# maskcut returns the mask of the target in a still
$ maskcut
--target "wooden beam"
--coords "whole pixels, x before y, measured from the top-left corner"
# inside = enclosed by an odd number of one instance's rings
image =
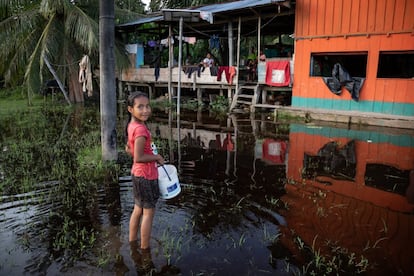
[[[57,82],[59,87],[63,94],[65,98],[69,105],[71,105],[71,103],[68,96],[66,91],[61,81],[56,72],[51,65],[47,57],[45,56],[44,55],[44,60],[49,70],[52,74]]]

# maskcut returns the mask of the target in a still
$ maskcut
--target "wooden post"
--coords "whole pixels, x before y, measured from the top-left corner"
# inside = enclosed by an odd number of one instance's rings
[[[228,64],[229,66],[233,66],[234,64],[234,53],[233,32],[232,21],[229,21],[228,24],[228,39],[229,55],[229,59]]]
[[[237,46],[237,59],[236,61],[237,65],[237,69],[238,71],[236,75],[236,89],[235,93],[237,94],[238,92],[240,76],[240,52],[241,34],[241,17],[239,17],[238,20],[238,29]]]
[[[71,103],[64,87],[57,74],[51,65],[49,61],[46,56],[44,56],[44,60],[49,70],[52,74],[57,82],[59,87],[63,94],[65,98],[69,105],[71,105]]]
[[[234,66],[234,49],[233,32],[233,28],[232,21],[229,21],[228,24],[228,38],[229,56],[229,66]],[[232,98],[231,92],[231,88],[229,88],[228,91],[228,98],[229,106],[231,106]],[[237,75],[240,73],[238,72],[235,74]],[[237,70],[239,71],[238,68]]]
[[[104,161],[112,161],[117,160],[117,155],[116,112],[116,96],[115,73],[115,59],[114,50],[115,42],[114,6],[114,0],[100,0],[99,31],[100,85],[100,104],[102,156]]]
[[[197,88],[197,101],[199,106],[202,106],[202,90],[201,88]]]
[[[168,79],[168,95],[169,101],[171,104],[172,100],[173,93],[172,82],[172,72],[173,54],[173,49],[172,38],[173,40],[172,27],[170,22],[169,24],[169,34],[168,43],[169,55],[168,70],[169,74]]]
[[[257,51],[257,57],[259,60],[260,55],[261,45],[261,17],[259,14],[258,21],[258,34]]]

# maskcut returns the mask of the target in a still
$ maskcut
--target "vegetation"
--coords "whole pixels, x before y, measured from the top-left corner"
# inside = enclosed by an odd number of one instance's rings
[[[357,275],[366,273],[369,267],[369,261],[363,255],[359,256],[336,244],[328,241],[326,244],[327,249],[329,253],[325,255],[321,253],[321,249],[317,249],[315,244],[317,236],[314,239],[312,246],[306,245],[300,237],[296,236],[294,240],[301,252],[305,257],[307,263],[302,267],[301,275]]]
[[[31,106],[28,106],[27,102],[27,98],[24,92],[24,88],[20,86],[15,88],[5,89],[0,89],[0,116],[4,116],[9,114],[13,112],[19,112],[25,110],[31,110],[31,111],[39,109],[43,104],[44,99],[38,94],[34,95]]]
[[[40,0],[32,1],[26,0],[16,1],[0,0],[0,45],[3,50],[0,53],[0,75],[4,80],[5,86],[15,86],[23,84],[27,91],[28,100],[31,105],[33,95],[38,92],[46,80],[53,78],[47,64],[48,60],[64,85],[67,84],[69,88],[69,99],[74,102],[83,102],[83,95],[78,80],[79,62],[84,55],[88,55],[93,65],[97,65],[99,57],[99,41],[98,37],[99,21],[99,0],[90,1],[48,0]],[[122,44],[118,41],[116,51],[117,66],[122,67],[128,65],[128,60]],[[130,19],[139,15],[118,8],[118,21]]]
[[[92,210],[96,209],[98,185],[102,183],[118,183],[118,164],[102,163],[100,153],[100,133],[95,130],[99,125],[98,116],[82,107],[75,107],[71,108],[51,103],[51,99],[36,98],[33,105],[29,108],[25,103],[17,104],[22,96],[17,88],[16,90],[1,90],[0,107],[2,111],[0,123],[0,148],[2,152],[0,156],[0,193],[3,199],[13,195],[20,194],[24,196],[26,201],[34,200],[39,203],[40,210],[45,209],[45,213],[37,211],[36,220],[26,227],[31,230],[23,234],[17,234],[22,245],[30,251],[45,245],[50,245],[50,256],[40,259],[34,258],[33,261],[39,269],[56,259],[65,258],[68,266],[88,254],[100,238],[94,224]]]
[[[209,104],[211,110],[217,113],[219,113],[228,112],[229,106],[229,101],[227,97],[223,96],[216,96]]]

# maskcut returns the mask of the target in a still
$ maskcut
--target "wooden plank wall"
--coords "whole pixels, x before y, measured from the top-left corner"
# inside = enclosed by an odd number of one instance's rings
[[[396,113],[405,115],[414,116],[414,79],[380,79],[376,78],[380,51],[414,50],[414,1],[410,0],[297,0],[296,4],[295,39],[295,78],[292,103],[293,106],[315,107],[323,101],[323,108],[353,110],[369,112],[375,112]],[[366,79],[361,93],[359,102],[352,101],[349,92],[344,89],[342,94],[338,96],[330,92],[320,77],[310,77],[310,54],[319,52],[368,52]]]
[[[402,31],[412,31],[414,27],[414,1],[410,0],[296,0],[296,7],[295,37],[334,35],[381,32]]]

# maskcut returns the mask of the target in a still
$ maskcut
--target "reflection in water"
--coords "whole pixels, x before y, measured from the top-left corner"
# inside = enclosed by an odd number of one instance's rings
[[[213,274],[218,275],[290,275],[306,269],[316,269],[310,256],[316,252],[303,252],[303,248],[312,249],[326,256],[340,257],[348,264],[340,274],[355,273],[355,267],[364,268],[362,255],[367,258],[368,268],[374,274],[389,273],[410,275],[414,272],[411,261],[413,257],[414,205],[406,198],[413,188],[414,144],[412,133],[393,133],[389,130],[356,130],[322,126],[277,123],[266,120],[231,116],[223,122],[210,117],[180,122],[180,130],[175,129],[170,112],[168,119],[155,117],[150,126],[156,141],[162,144],[162,154],[178,167],[182,190],[181,194],[172,200],[160,200],[154,221],[150,252],[142,252],[128,241],[129,216],[133,207],[132,187],[128,169],[118,180],[116,175],[91,176],[93,170],[80,172],[75,145],[66,144],[55,158],[42,158],[45,163],[37,171],[46,179],[52,176],[44,168],[59,168],[60,177],[38,182],[31,190],[3,193],[0,204],[0,240],[4,250],[0,254],[0,274],[22,274],[27,273],[52,274],[98,274],[139,275],[148,271],[163,275]],[[92,113],[90,119],[84,119],[85,114],[79,113],[62,128],[61,124],[51,131],[63,141],[73,134],[75,140],[81,140],[75,134],[84,133],[88,136],[100,124],[84,124],[99,117]],[[3,157],[0,169],[1,182],[13,177],[4,168],[27,171]],[[325,265],[334,264],[337,259],[325,257]],[[20,149],[30,152],[31,146],[22,144]],[[12,149],[10,145],[2,141],[1,148]],[[73,258],[83,248],[80,260]],[[94,244],[83,243],[94,238]],[[2,155],[12,157],[11,151]],[[12,131],[4,136],[12,138]],[[354,254],[355,260],[346,259]],[[131,160],[121,155],[127,163]],[[58,248],[59,242],[66,247]]]
[[[407,194],[409,183],[409,179],[410,169],[402,170],[390,165],[373,163],[366,165],[365,181],[365,185],[393,193],[397,193],[404,196]]]
[[[355,177],[356,169],[355,141],[351,140],[344,146],[338,149],[338,144],[335,142],[329,142],[319,149],[316,155],[313,156],[304,152],[303,177],[307,179],[314,179],[319,182],[317,176],[328,176],[332,178],[353,181]],[[327,183],[332,184],[329,182],[322,182]]]
[[[357,253],[367,256],[371,263],[376,266],[377,273],[386,275],[392,273],[412,274],[414,269],[412,265],[413,253],[412,246],[414,242],[411,234],[414,229],[413,206],[405,196],[409,185],[407,173],[414,169],[414,139],[412,135],[383,132],[337,129],[329,127],[311,128],[300,125],[291,125],[288,178],[295,180],[298,185],[287,185],[287,196],[283,198],[291,207],[292,212],[286,214],[288,223],[296,230],[298,235],[309,244],[316,242],[322,244],[328,241],[337,243]],[[329,251],[333,247],[321,246],[324,250]]]

